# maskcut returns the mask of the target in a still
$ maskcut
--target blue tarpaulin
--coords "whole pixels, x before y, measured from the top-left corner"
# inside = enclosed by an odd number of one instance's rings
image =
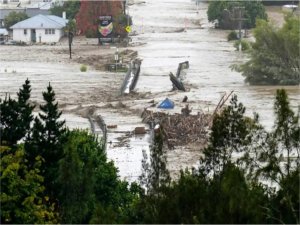
[[[167,98],[159,104],[158,108],[169,109],[173,109],[174,107],[174,102],[170,100]]]

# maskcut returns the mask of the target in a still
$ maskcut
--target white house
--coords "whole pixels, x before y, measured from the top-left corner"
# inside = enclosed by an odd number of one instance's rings
[[[18,41],[29,43],[36,43],[34,42],[43,43],[49,43],[58,42],[64,34],[64,28],[69,20],[63,18],[51,15],[38,15],[20,22],[10,27],[13,31],[13,40]]]

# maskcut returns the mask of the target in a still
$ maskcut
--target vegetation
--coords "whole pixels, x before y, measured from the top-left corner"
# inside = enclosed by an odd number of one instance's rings
[[[19,12],[14,11],[10,12],[4,19],[4,22],[5,28],[9,30],[11,26],[12,26],[17,23],[26,19],[29,18],[27,14],[24,12]]]
[[[285,90],[278,90],[275,103],[276,121],[273,132],[266,132],[259,123],[257,114],[253,119],[245,117],[245,107],[237,101],[237,96],[233,97],[229,106],[219,115],[214,118],[208,147],[204,151],[204,155],[200,162],[200,166],[190,171],[181,172],[179,180],[170,182],[161,182],[155,192],[148,192],[142,196],[137,208],[138,220],[131,220],[132,223],[223,223],[299,223],[299,164],[300,160],[299,151],[299,118],[290,110],[287,96]],[[155,160],[151,167],[158,175],[163,166],[159,169]],[[288,161],[283,161],[282,155],[287,156]],[[292,152],[297,157],[291,158]],[[289,134],[283,138],[283,133]],[[270,185],[264,185],[267,181]]]
[[[70,32],[75,33],[76,31],[76,23],[75,19],[70,19],[67,24],[65,28],[65,32],[67,33]]]
[[[264,0],[262,1],[264,5],[280,5],[280,6],[288,4],[299,4],[299,0]]]
[[[81,65],[80,68],[81,73],[82,72],[86,72],[87,70],[87,66],[85,65]]]
[[[240,50],[243,51],[248,51],[251,47],[250,43],[248,41],[244,40],[238,40],[234,42],[234,46],[238,52]]]
[[[97,138],[86,131],[78,130],[69,131],[65,128],[55,101],[55,94],[50,83],[43,95],[45,103],[40,106],[41,112],[37,117],[33,118],[31,113],[33,108],[29,103],[30,93],[30,83],[28,79],[18,93],[18,100],[7,98],[0,102],[1,109],[10,103],[13,108],[9,111],[1,111],[1,121],[7,121],[1,130],[0,134],[9,133],[10,127],[15,135],[2,135],[0,172],[1,176],[1,223],[148,223],[299,223],[299,211],[300,139],[299,116],[294,113],[290,106],[286,90],[277,90],[274,107],[275,121],[272,132],[266,131],[260,124],[258,114],[251,118],[244,116],[246,108],[233,96],[229,105],[219,114],[214,117],[208,144],[204,151],[197,168],[182,171],[178,180],[171,180],[167,166],[161,131],[155,134],[154,143],[150,149],[149,160],[145,152],[142,164],[143,171],[140,180],[140,185],[136,183],[129,184],[118,177],[117,170],[112,162],[108,162],[103,144]],[[31,128],[24,121],[15,124],[9,119],[12,115],[18,118],[29,118],[34,123]],[[21,138],[25,144],[17,144]]]
[[[68,0],[69,1],[65,1],[61,4],[62,3],[55,3],[55,5],[54,6],[50,8],[50,13],[57,16],[62,17],[63,12],[66,12],[66,15],[67,19],[71,20],[75,19],[76,15],[79,11],[80,7],[80,1],[76,1]]]
[[[35,167],[34,169],[29,169],[28,162],[25,157],[24,147],[19,146],[15,149],[8,147],[0,147],[1,157],[1,163],[0,167],[1,177],[1,223],[23,224],[32,223],[57,223],[57,213],[54,212],[54,205],[49,202],[49,197],[44,194],[45,187],[43,185],[44,178],[40,173],[40,167],[42,163],[41,157],[37,157],[32,163],[34,163]]]
[[[0,99],[1,119],[1,128],[0,132],[1,138],[1,162],[1,223],[87,223],[91,221],[95,223],[102,222],[110,223],[114,222],[121,223],[130,215],[133,202],[137,199],[140,192],[138,185],[134,183],[130,185],[126,182],[119,179],[117,171],[112,162],[108,162],[105,154],[104,147],[96,138],[85,131],[68,131],[65,127],[65,122],[60,119],[61,113],[58,109],[58,105],[55,101],[55,94],[50,83],[47,88],[47,92],[43,92],[44,104],[40,105],[41,112],[34,118],[32,114],[33,107],[29,104],[31,88],[30,83],[27,79],[18,93],[18,101],[8,98]],[[16,144],[22,139],[24,144]],[[32,121],[33,127],[29,126]]]
[[[261,1],[233,1],[219,0],[217,1],[209,1],[209,5],[207,13],[209,22],[212,22],[216,20],[217,20],[220,27],[221,28],[224,21],[223,14],[224,9],[226,9],[233,13],[233,9],[238,6],[241,7],[245,7],[245,11],[243,16],[246,20],[243,23],[243,27],[248,29],[251,28],[255,27],[255,23],[256,19],[267,19],[267,14],[265,13],[265,9]]]
[[[88,29],[85,34],[85,37],[88,38],[97,38],[98,36],[98,35],[97,31],[96,31],[92,29]]]
[[[240,39],[238,37],[238,35],[236,31],[232,31],[228,34],[227,39],[229,41],[236,40]]]
[[[31,90],[30,81],[27,79],[22,87],[17,94],[18,97],[17,100],[11,99],[10,96],[6,97],[2,103],[0,98],[1,110],[0,119],[2,127],[1,133],[2,135],[2,139],[0,139],[0,145],[8,145],[13,146],[24,137],[27,135],[30,129],[30,124],[33,120],[32,112],[34,108],[34,106],[29,105],[30,94]]]
[[[241,72],[246,78],[246,82],[253,84],[260,84],[264,85],[268,84],[273,85],[298,85],[300,82],[300,52],[299,54],[300,42],[299,36],[300,28],[300,18],[288,15],[282,28],[278,28],[267,22],[261,20],[257,21],[257,27],[254,31],[254,35],[256,40],[252,46],[252,50],[249,52],[250,60],[243,65],[235,67],[236,70]]]

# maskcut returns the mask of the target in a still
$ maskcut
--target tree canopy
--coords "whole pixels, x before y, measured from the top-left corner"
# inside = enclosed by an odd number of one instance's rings
[[[300,161],[299,148],[299,126],[295,126],[299,121],[299,117],[295,116],[289,105],[289,101],[285,90],[277,90],[274,107],[276,118],[273,131],[267,132],[259,123],[259,117],[249,118],[244,116],[246,108],[237,101],[237,97],[233,96],[229,106],[213,119],[212,130],[208,146],[205,148],[198,167],[191,170],[182,171],[179,179],[171,182],[160,183],[160,187],[154,192],[149,192],[142,196],[136,207],[136,213],[138,220],[132,220],[132,223],[172,223],[176,224],[183,223],[217,223],[221,224],[272,223],[299,223],[299,165]],[[151,167],[159,171],[154,163]],[[283,155],[288,159],[282,159]]]
[[[261,1],[246,1],[248,0],[240,1],[234,1],[219,0],[215,1],[209,1],[209,5],[207,10],[208,20],[211,22],[217,20],[220,27],[220,28],[224,28],[225,24],[224,10],[228,10],[229,13],[232,18],[229,23],[236,24],[237,24],[233,17],[238,17],[234,11],[234,7],[244,7],[244,12],[242,16],[242,17],[246,19],[243,23],[243,27],[248,29],[251,28],[255,27],[255,23],[256,19],[267,19],[267,15],[265,11],[265,9]],[[237,26],[235,26],[235,29],[237,29]]]
[[[49,201],[49,197],[44,194],[44,190],[45,188],[43,184],[44,179],[40,172],[40,168],[42,160],[40,156],[34,160],[35,168],[31,170],[28,166],[23,147],[21,146],[14,150],[9,147],[0,147],[1,159],[1,165],[0,169],[1,177],[1,223],[23,224],[32,223],[57,223],[58,215],[54,210],[54,206]]]
[[[268,84],[273,85],[298,85],[300,82],[300,41],[299,37],[300,27],[300,21],[299,17],[288,15],[285,20],[285,24],[281,28],[277,28],[272,24],[262,20],[257,20],[257,26],[254,31],[255,42],[252,44],[252,48],[249,52],[250,59],[245,63],[235,68],[239,71],[243,73],[242,74],[250,84],[260,84],[264,85]]]
[[[13,11],[9,13],[4,19],[5,28],[8,29],[10,29],[10,27],[17,23],[26,19],[29,18],[27,14],[24,12],[19,12]]]
[[[61,4],[62,3],[58,3],[54,4],[54,6],[50,8],[50,13],[57,16],[62,17],[63,12],[66,12],[66,15],[67,19],[71,20],[75,19],[76,14],[79,12],[81,2],[80,1],[76,1],[68,0],[69,1],[65,1]]]
[[[300,140],[299,115],[292,110],[285,89],[277,90],[274,103],[275,124],[271,131],[266,131],[260,123],[258,114],[251,118],[245,116],[246,107],[233,95],[229,105],[213,117],[209,140],[197,167],[181,171],[179,178],[172,180],[168,169],[163,140],[160,132],[155,133],[153,144],[150,149],[150,159],[144,154],[140,183],[129,183],[120,179],[117,168],[107,158],[105,148],[100,139],[84,130],[68,130],[63,128],[63,122],[59,120],[61,113],[58,109],[54,91],[50,85],[43,94],[45,103],[40,106],[41,112],[30,129],[23,124],[5,125],[7,132],[18,133],[17,137],[24,140],[25,144],[19,143],[2,142],[0,148],[1,163],[0,167],[1,191],[1,223],[103,223],[107,224],[118,223],[123,224],[160,223],[228,223],[232,224],[261,223],[292,223],[299,224],[299,210]],[[23,109],[29,107],[28,102],[30,95],[29,80],[18,93],[18,101],[12,99],[17,105],[21,104]],[[19,118],[32,118],[31,111],[21,110]],[[6,121],[10,116],[5,110],[0,119]],[[0,101],[0,109],[7,103]],[[11,112],[18,110],[17,106]]]

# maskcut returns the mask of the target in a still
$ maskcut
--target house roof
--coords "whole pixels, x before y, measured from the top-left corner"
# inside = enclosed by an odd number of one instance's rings
[[[52,15],[42,15],[40,14],[22,21],[17,23],[9,28],[14,29],[60,29],[66,26],[66,24],[68,21],[68,20]]]

